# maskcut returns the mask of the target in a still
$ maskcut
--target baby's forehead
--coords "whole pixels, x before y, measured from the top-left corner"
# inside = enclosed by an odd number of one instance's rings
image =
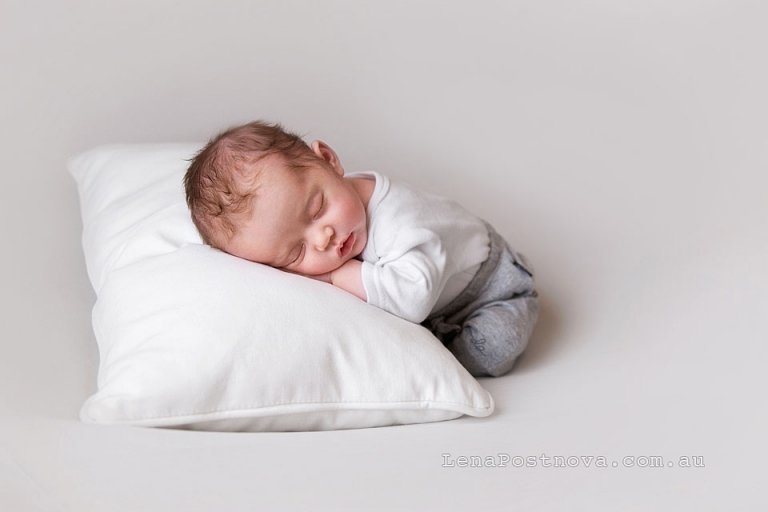
[[[283,157],[279,155],[275,155],[264,159],[257,163],[256,176],[256,184],[258,188],[264,191],[277,191],[281,190],[298,191],[304,188],[307,182],[307,172],[297,169],[293,166]]]
[[[230,165],[228,170],[232,184],[239,190],[242,195],[248,195],[259,194],[263,189],[275,188],[294,187],[298,177],[291,174],[296,174],[286,158],[278,154],[268,154],[252,158],[242,158],[235,160],[235,163]]]

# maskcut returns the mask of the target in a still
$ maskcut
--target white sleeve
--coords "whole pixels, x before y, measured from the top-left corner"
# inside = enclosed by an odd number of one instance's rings
[[[445,269],[447,262],[447,255],[438,235],[430,230],[421,228],[401,231],[396,236],[386,256],[375,263],[363,262],[362,269],[362,280],[369,303],[411,322],[420,323],[428,317],[439,297],[445,285]]]

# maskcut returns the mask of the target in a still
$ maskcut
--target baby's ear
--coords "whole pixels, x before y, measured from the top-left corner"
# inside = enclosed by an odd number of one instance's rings
[[[312,151],[320,158],[327,162],[339,175],[343,176],[344,172],[343,168],[337,155],[333,149],[325,143],[316,139],[311,145]]]

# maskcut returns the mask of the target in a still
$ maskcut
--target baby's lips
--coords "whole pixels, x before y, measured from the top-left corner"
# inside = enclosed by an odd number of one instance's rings
[[[346,256],[351,250],[355,240],[354,233],[350,233],[343,241],[339,248],[339,254],[342,258]]]

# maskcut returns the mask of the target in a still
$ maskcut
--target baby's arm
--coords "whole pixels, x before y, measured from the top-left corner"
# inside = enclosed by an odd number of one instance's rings
[[[428,317],[444,286],[445,267],[448,263],[448,258],[444,247],[436,234],[426,229],[413,229],[399,231],[397,242],[388,256],[380,259],[374,264],[352,259],[337,269],[325,274],[308,277],[329,283],[344,290],[373,305],[411,322],[419,323]],[[363,284],[367,278],[368,288]]]
[[[441,246],[437,245],[430,248],[416,247],[390,260],[380,259],[376,264],[362,263],[361,276],[367,291],[367,302],[410,322],[419,323],[428,317],[444,287],[444,269],[447,263],[447,257],[441,250]]]
[[[362,262],[355,259],[350,259],[337,269],[330,273],[330,281],[333,285],[353,294],[362,300],[367,302],[367,295],[362,282]]]
[[[355,259],[351,259],[346,262],[340,267],[332,271],[325,274],[310,276],[306,276],[308,277],[331,284],[353,294],[362,300],[367,302],[367,294],[362,283],[362,262]]]

